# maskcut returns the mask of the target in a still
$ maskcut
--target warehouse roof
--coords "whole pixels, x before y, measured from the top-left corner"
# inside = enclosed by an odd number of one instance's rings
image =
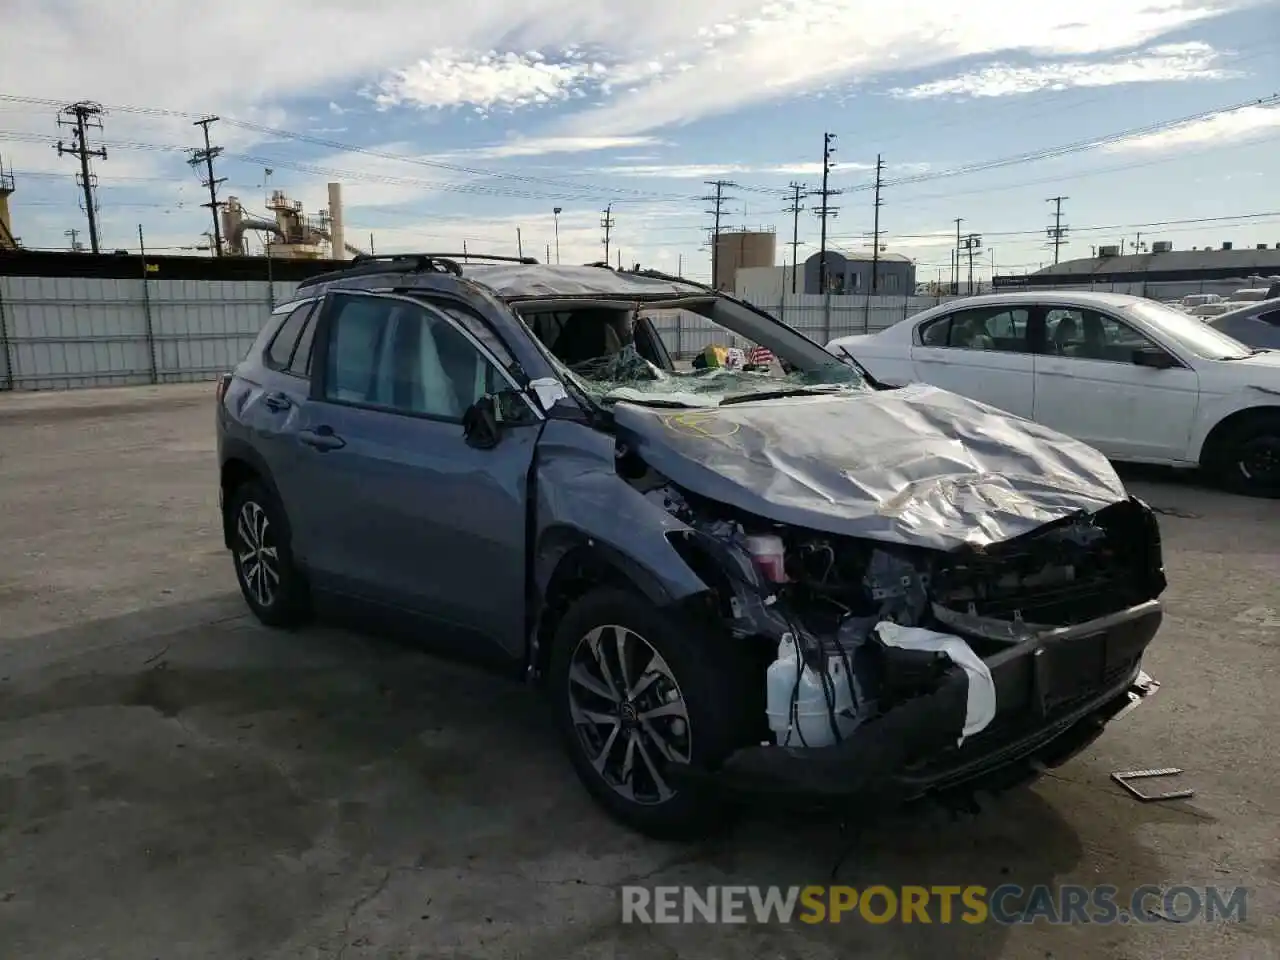
[[[1258,274],[1268,275],[1280,272],[1280,249],[1234,249],[1230,250],[1187,250],[1119,256],[1084,258],[1065,261],[1039,271],[1031,276],[1083,276],[1096,274],[1193,273],[1210,270],[1215,271],[1227,270],[1240,277]]]

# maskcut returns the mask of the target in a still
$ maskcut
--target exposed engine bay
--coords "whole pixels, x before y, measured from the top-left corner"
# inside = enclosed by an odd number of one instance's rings
[[[1121,502],[1091,514],[1079,513],[1006,542],[941,551],[816,532],[763,519],[681,489],[647,466],[635,453],[619,447],[618,472],[625,480],[689,529],[671,540],[686,562],[718,595],[721,619],[732,636],[759,645],[770,657],[765,672],[768,723],[778,746],[821,747],[841,741],[861,725],[934,688],[955,665],[969,673],[971,685],[983,683],[984,660],[1040,634],[1104,617],[1157,597],[1164,589],[1158,530],[1149,511],[1135,500]],[[990,701],[967,732],[976,732],[995,715],[994,690],[987,673]]]

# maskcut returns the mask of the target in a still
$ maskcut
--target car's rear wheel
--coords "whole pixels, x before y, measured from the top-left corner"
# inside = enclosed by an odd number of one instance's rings
[[[289,627],[297,625],[305,619],[308,608],[305,582],[293,559],[283,510],[274,496],[255,480],[237,486],[228,498],[225,506],[231,537],[231,547],[237,579],[246,603],[260,622],[272,627]]]
[[[557,722],[578,775],[595,799],[616,819],[649,836],[666,839],[690,838],[727,824],[730,811],[703,780],[681,775],[714,766],[742,741],[741,706],[746,698],[735,686],[741,673],[708,632],[673,620],[636,595],[613,588],[599,588],[575,602],[558,625],[548,679]]]
[[[1251,421],[1236,431],[1222,444],[1217,457],[1216,472],[1224,486],[1236,492],[1252,496],[1274,498],[1280,497],[1280,416]]]

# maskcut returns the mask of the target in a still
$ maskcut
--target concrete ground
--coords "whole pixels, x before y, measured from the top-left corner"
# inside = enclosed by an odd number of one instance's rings
[[[1171,585],[1166,622],[1146,665],[1165,687],[1080,757],[1029,791],[1007,795],[972,817],[890,817],[860,839],[838,869],[838,882],[856,885],[1036,883],[1246,885],[1251,891],[1245,923],[1047,927],[871,925],[853,918],[837,926],[641,926],[620,924],[619,884],[825,884],[838,858],[834,823],[758,813],[726,837],[687,847],[651,843],[615,825],[594,808],[562,757],[539,699],[528,689],[397,646],[322,627],[294,634],[268,631],[247,619],[217,532],[211,384],[31,397],[0,396],[0,924],[0,956],[43,958],[543,957],[740,958],[757,957],[1258,958],[1279,956],[1280,869],[1276,685],[1280,677],[1280,504],[1230,497],[1156,474],[1134,478],[1132,488],[1162,510]],[[1194,800],[1143,806],[1109,782],[1111,770],[1183,766]]]

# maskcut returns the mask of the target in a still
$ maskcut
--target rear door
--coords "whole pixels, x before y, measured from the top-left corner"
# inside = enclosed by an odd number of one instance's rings
[[[917,378],[922,381],[994,406],[1021,417],[1031,418],[1034,406],[1033,359],[1031,348],[1031,307],[1019,304],[961,309],[923,323],[917,332],[919,342],[912,345],[911,355]]]
[[[1112,458],[1161,462],[1185,460],[1198,403],[1199,388],[1198,375],[1170,353],[1177,366],[1162,370],[1133,363],[1133,353],[1139,349],[1165,350],[1118,316],[1094,310],[1048,304],[1044,306],[1044,352],[1035,359],[1035,420],[1085,442]]]
[[[351,291],[329,294],[320,312],[315,375],[298,434],[309,489],[301,499],[301,532],[315,585],[425,615],[472,639],[494,639],[514,655],[524,648],[527,481],[543,417],[520,394],[492,350],[439,309],[409,298]],[[504,422],[501,441],[493,449],[477,449],[465,443],[462,416],[475,399],[506,390],[501,406]]]
[[[252,374],[254,385],[239,415],[240,420],[253,434],[253,445],[266,460],[288,513],[292,513],[297,484],[298,452],[296,441],[299,417],[310,391],[310,362],[318,300],[311,299],[287,309],[285,317],[264,350]]]

